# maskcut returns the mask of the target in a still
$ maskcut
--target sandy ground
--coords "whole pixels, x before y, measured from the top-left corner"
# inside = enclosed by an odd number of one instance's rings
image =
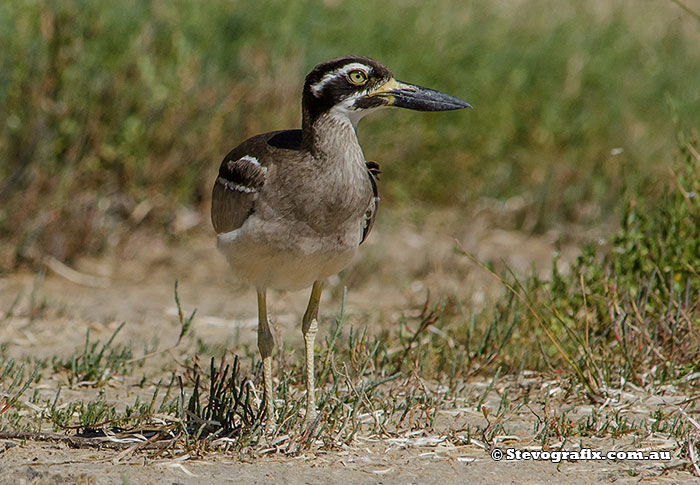
[[[177,462],[145,462],[136,458],[126,463],[112,464],[105,453],[26,444],[4,452],[3,469],[0,473],[1,483],[137,483],[142,484],[175,483],[181,484],[216,483],[419,483],[552,483],[569,484],[592,483],[693,483],[693,477],[684,473],[673,472],[657,477],[658,471],[650,471],[635,465],[606,462],[582,462],[559,465],[546,462],[494,462],[483,452],[475,451],[458,459],[423,449],[415,449],[386,453],[368,448],[342,454],[325,454],[305,455],[291,459],[278,457],[259,459],[252,463],[246,463],[234,457],[222,455],[209,455],[206,459]]]
[[[404,441],[359,438],[346,449],[330,452],[314,451],[294,458],[275,454],[251,457],[223,453],[155,459],[136,453],[121,457],[115,450],[73,449],[64,444],[0,439],[0,483],[337,483],[609,483],[689,483],[696,479],[674,459],[669,462],[581,461],[574,462],[494,461],[488,451],[475,445],[456,445],[439,437],[471,425],[485,426],[484,418],[471,405],[460,410],[441,413],[436,435]],[[196,307],[195,333],[203,342],[239,345],[256,342],[256,309],[253,291],[234,282],[205,229],[170,243],[148,237],[146,231],[134,234],[118,255],[76,261],[73,266],[82,273],[100,276],[107,287],[95,288],[76,283],[50,270],[44,276],[28,272],[0,276],[0,343],[10,357],[69,355],[83,344],[87,327],[94,338],[107,339],[121,322],[127,322],[119,338],[133,343],[150,342],[157,335],[161,349],[173,343],[179,332],[173,295],[174,280],[179,279],[181,301],[186,313]],[[397,321],[396,314],[421,305],[428,289],[435,294],[469,295],[468,301],[477,307],[496,286],[489,276],[454,251],[456,239],[482,259],[506,262],[519,273],[535,265],[540,272],[547,275],[554,248],[559,248],[564,264],[574,258],[579,240],[595,236],[558,230],[538,237],[498,228],[497,214],[487,213],[466,220],[450,214],[415,224],[402,217],[380,219],[354,267],[330,283],[322,301],[322,319],[332,319],[337,313],[343,285],[348,285],[347,310],[351,321]],[[301,336],[297,322],[305,307],[307,291],[291,293],[272,293],[268,298],[278,324],[278,336],[290,345],[300,345]],[[501,446],[522,449],[532,445],[533,416],[523,412],[509,418],[509,428],[517,433]],[[588,440],[582,445],[601,450],[632,450],[640,447],[629,440]],[[104,390],[109,400],[127,399],[131,392],[117,380]],[[655,405],[654,396],[632,396],[641,414]],[[44,376],[46,394],[54,393],[61,376]],[[66,389],[64,398],[95,392],[82,389]],[[496,408],[499,397],[496,388],[486,401]],[[474,389],[483,388],[486,382],[473,382]]]

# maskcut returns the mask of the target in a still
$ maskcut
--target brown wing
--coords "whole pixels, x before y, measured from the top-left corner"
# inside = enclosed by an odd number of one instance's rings
[[[373,198],[365,213],[362,236],[360,244],[365,240],[371,231],[374,223],[379,204],[379,200],[377,182],[381,173],[380,167],[377,162],[370,161],[366,162],[367,171],[373,190]]]
[[[219,174],[213,188],[211,217],[214,228],[218,234],[229,232],[241,227],[247,218],[254,212],[258,195],[266,181],[268,166],[274,160],[283,159],[301,148],[302,135],[300,130],[284,130],[258,135],[248,139],[232,150],[223,160],[219,170]]]
[[[267,168],[261,165],[256,157],[249,155],[239,156],[241,150],[235,149],[223,159],[218,176],[214,184],[212,195],[211,219],[215,230],[218,234],[232,231],[242,226],[245,221],[255,210],[255,203],[259,191],[265,183]]]

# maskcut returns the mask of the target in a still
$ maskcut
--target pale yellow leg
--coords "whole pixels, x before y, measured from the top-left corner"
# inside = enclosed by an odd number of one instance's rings
[[[302,325],[302,332],[305,343],[306,371],[307,399],[306,418],[306,425],[310,424],[315,418],[317,414],[314,387],[315,382],[314,371],[314,344],[316,335],[318,331],[318,312],[320,299],[323,286],[323,281],[315,281],[313,285],[309,303],[303,318]]]
[[[259,324],[258,322],[258,346],[262,357],[263,363],[264,384],[265,388],[264,397],[264,401],[267,415],[266,430],[269,434],[274,431],[276,424],[274,409],[274,401],[272,375],[272,353],[274,349],[274,339],[270,329],[266,304],[266,290],[260,287],[257,291]]]

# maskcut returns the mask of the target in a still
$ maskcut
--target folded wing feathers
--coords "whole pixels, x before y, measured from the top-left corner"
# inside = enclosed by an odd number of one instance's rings
[[[360,244],[367,238],[373,226],[378,208],[380,197],[379,199],[377,183],[381,171],[378,162],[368,161],[366,163],[368,174],[372,187],[374,196],[365,213],[364,222]]]
[[[240,227],[245,221],[249,215],[253,213],[258,190],[264,185],[267,168],[261,165],[257,158],[246,155],[236,159],[226,158],[221,165],[218,176],[213,188],[212,199],[212,209],[211,216],[213,225],[218,234],[232,231]]]

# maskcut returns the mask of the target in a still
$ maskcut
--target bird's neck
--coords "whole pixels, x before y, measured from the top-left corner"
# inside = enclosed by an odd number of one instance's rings
[[[328,111],[311,120],[305,116],[302,129],[304,143],[316,158],[336,158],[356,161],[364,163],[364,157],[356,133],[356,122],[343,113]]]

